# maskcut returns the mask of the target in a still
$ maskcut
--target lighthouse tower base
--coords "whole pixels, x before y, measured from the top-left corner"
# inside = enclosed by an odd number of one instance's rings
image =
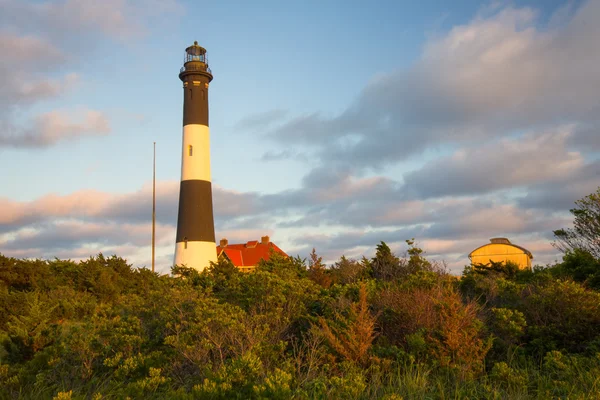
[[[182,242],[176,243],[174,262],[174,265],[190,267],[200,271],[209,266],[211,261],[217,263],[216,247],[215,243],[207,242],[189,242]],[[198,260],[206,260],[206,265],[197,265]]]

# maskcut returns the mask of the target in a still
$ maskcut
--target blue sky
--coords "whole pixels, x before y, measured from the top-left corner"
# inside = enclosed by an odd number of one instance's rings
[[[182,98],[178,73],[185,48],[195,40],[206,48],[214,78],[210,90],[211,151],[217,236],[236,241],[254,240],[266,233],[289,253],[305,255],[314,247],[331,262],[341,256],[370,256],[381,239],[401,254],[404,240],[415,237],[428,253],[458,271],[468,262],[467,253],[495,236],[505,236],[533,251],[537,263],[551,262],[559,256],[551,246],[552,230],[569,225],[572,202],[600,187],[598,119],[600,108],[600,75],[597,71],[600,1],[504,1],[253,2],[208,2],[108,0],[101,3],[83,0],[38,1],[0,0],[0,51],[0,154],[4,171],[0,193],[0,252],[10,256],[83,258],[101,252],[125,256],[136,266],[149,265],[152,142],[157,141],[159,265],[166,273],[173,253],[180,163]]]

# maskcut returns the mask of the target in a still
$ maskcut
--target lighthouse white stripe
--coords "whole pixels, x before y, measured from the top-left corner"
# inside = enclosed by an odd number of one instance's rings
[[[210,158],[210,131],[208,126],[199,124],[188,124],[183,127],[182,167],[181,170],[181,180],[200,180],[211,181]],[[189,146],[192,146],[192,155],[190,155]]]
[[[174,265],[185,266],[201,271],[208,266],[210,261],[216,262],[217,260],[216,246],[214,242],[194,241],[187,241],[187,249],[185,242],[180,242],[176,243],[175,255],[174,260]],[[201,261],[204,265],[199,265],[199,261]]]

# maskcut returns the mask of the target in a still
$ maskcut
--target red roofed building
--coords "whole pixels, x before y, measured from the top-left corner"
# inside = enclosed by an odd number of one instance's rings
[[[286,253],[281,250],[278,246],[271,242],[269,236],[263,236],[260,241],[250,241],[244,244],[229,244],[227,239],[221,239],[219,246],[217,246],[217,257],[224,257],[243,272],[249,272],[253,270],[261,259],[266,261],[269,260],[271,250],[284,256],[289,257]]]

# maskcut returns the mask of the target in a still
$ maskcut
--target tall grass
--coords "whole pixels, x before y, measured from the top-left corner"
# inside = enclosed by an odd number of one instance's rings
[[[495,364],[491,369],[477,378],[469,379],[460,379],[459,374],[451,370],[437,369],[427,365],[414,362],[408,362],[384,374],[362,373],[367,377],[362,386],[355,383],[356,375],[349,373],[345,382],[348,386],[341,386],[339,381],[334,384],[321,378],[318,385],[308,385],[313,390],[299,389],[292,397],[297,398],[310,398],[371,399],[395,400],[406,399],[432,399],[447,400],[470,399],[510,400],[533,399],[600,399],[600,354],[594,357],[566,356],[556,352],[552,352],[547,355],[542,363],[538,365],[528,362],[524,365],[514,362],[510,365],[503,362]],[[364,388],[357,393],[356,388]]]

